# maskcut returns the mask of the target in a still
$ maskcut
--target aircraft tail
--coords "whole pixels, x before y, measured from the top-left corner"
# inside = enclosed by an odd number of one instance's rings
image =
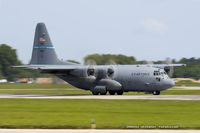
[[[60,61],[57,57],[54,47],[52,44],[51,40],[49,36],[48,32],[44,23],[38,23],[36,27],[34,41],[33,47],[32,56],[30,63],[32,65],[39,65],[37,64],[44,65],[66,65],[71,64],[71,63]]]

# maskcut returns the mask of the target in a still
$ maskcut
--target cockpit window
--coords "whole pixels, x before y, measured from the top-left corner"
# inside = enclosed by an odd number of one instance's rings
[[[154,71],[153,75],[156,76],[162,75],[166,75],[168,74],[164,71],[160,72],[158,71]]]
[[[161,74],[159,71],[154,71],[154,76],[157,76]]]

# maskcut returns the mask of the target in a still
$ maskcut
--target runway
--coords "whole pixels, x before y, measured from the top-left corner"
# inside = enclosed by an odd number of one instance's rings
[[[200,87],[186,87],[177,86],[173,87],[178,89],[168,89],[171,90],[200,90]]]
[[[120,95],[122,96],[116,95],[113,96],[109,95],[104,95],[106,96],[98,95],[97,96],[91,95],[45,95],[37,94],[33,95],[19,94],[0,94],[0,98],[17,98],[34,99],[141,99],[158,100],[200,100],[200,95]]]
[[[134,133],[132,132],[139,133],[200,133],[200,130],[100,130],[84,129],[0,129],[0,133]]]

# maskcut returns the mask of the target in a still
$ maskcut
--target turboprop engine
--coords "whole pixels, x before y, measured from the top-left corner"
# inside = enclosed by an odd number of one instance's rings
[[[96,67],[90,66],[86,69],[77,69],[70,71],[70,74],[77,77],[94,77],[99,80],[100,79],[108,78],[112,78],[114,74],[114,69],[111,67],[98,67],[98,68]]]
[[[118,82],[114,80],[114,77],[115,71],[113,66],[104,67],[100,67],[90,66],[86,69],[77,69],[70,72],[71,75],[84,78],[88,80],[86,81],[90,81],[89,82],[94,84],[94,87],[90,89],[94,94],[98,94],[98,93],[102,94],[106,94],[107,91],[110,91],[117,92],[122,90],[122,85]]]
[[[93,67],[89,67],[86,69],[77,69],[70,71],[70,74],[77,77],[85,77],[94,76],[95,74],[95,69]]]

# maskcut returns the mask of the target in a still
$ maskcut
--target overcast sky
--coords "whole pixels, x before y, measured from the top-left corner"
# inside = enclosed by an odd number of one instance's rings
[[[56,49],[58,57],[65,60],[72,59],[82,62],[84,56],[95,53],[106,54],[122,54],[136,57],[137,60],[162,60],[168,57],[178,59],[185,57],[189,58],[192,57],[200,58],[200,0],[0,0],[0,44],[5,43],[16,49],[20,60],[24,63],[28,63],[31,55],[34,35],[35,26],[39,22],[44,22],[47,27],[53,43]]]

